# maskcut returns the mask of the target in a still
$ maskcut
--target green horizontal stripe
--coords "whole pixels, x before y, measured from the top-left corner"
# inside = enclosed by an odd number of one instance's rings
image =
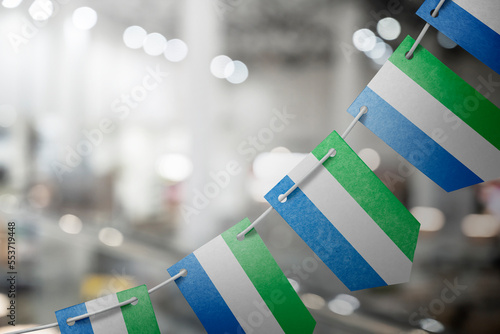
[[[312,334],[316,323],[283,273],[277,264],[257,232],[253,229],[248,233],[243,241],[237,241],[237,235],[251,224],[247,217],[239,223],[222,234],[223,238],[255,287],[271,311],[285,333],[295,334]]]
[[[420,44],[416,49],[413,58],[409,60],[405,57],[406,52],[410,49],[415,41],[408,35],[389,59],[396,66],[414,81],[493,145],[500,150],[500,132],[498,128],[500,121],[500,109],[461,78],[424,48]]]
[[[141,334],[153,334],[160,333],[153,307],[152,306],[146,285],[142,285],[137,287],[123,291],[117,293],[117,298],[120,303],[128,300],[134,297],[138,298],[137,305],[129,304],[121,307],[122,313],[128,333],[130,334],[134,333]]]
[[[412,262],[413,260],[420,224],[370,169],[336,132],[332,132],[328,137],[313,150],[313,155],[319,160],[324,157],[332,147],[337,151],[335,157],[328,159],[323,165],[362,208],[402,251]]]

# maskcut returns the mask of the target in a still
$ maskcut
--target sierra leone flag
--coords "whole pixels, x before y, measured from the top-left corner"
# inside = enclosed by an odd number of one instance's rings
[[[412,37],[407,37],[347,110],[351,115],[356,116],[361,106],[367,106],[368,112],[359,120],[369,129],[402,156],[445,190],[451,191],[500,177],[500,109],[467,83],[421,46],[417,47],[411,60],[404,56],[414,43]]]
[[[500,0],[447,0],[439,11],[437,17],[432,17],[432,10],[436,7],[440,0],[426,0],[422,5],[417,12],[418,15],[455,42],[495,71],[500,74]]]
[[[250,221],[245,219],[203,246],[167,270],[173,277],[183,269],[187,269],[187,275],[176,280],[177,285],[208,333],[221,334],[236,334],[251,333],[272,334],[285,333],[308,334],[313,332],[316,323],[269,252],[267,248],[255,230],[251,230],[242,241],[237,240],[237,235],[250,225]]]
[[[106,296],[57,311],[56,316],[61,333],[82,334],[121,334],[125,333],[152,334],[160,333],[155,314],[150,299],[148,291],[145,284],[137,287]],[[73,325],[68,325],[67,320],[77,316],[102,310],[126,301],[134,297],[139,300],[135,303],[125,305],[81,320],[77,320]]]
[[[407,282],[409,278],[420,225],[417,221],[336,132],[332,133],[292,170],[264,197],[305,242],[350,290],[356,290]],[[281,203],[278,198],[304,177],[327,153],[332,148],[336,150],[335,156],[328,159],[311,174]]]

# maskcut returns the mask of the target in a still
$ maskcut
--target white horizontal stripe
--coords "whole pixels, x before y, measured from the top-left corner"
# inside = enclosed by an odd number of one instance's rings
[[[367,86],[435,141],[478,176],[485,181],[493,180],[499,176],[500,156],[500,151],[469,126],[393,64],[388,60]]]
[[[90,318],[92,328],[95,334],[116,334],[127,333],[125,322],[120,308],[116,308],[91,317]],[[116,294],[111,294],[85,303],[88,313],[95,312],[111,306],[119,304],[119,302]]]
[[[194,254],[205,271],[236,318],[240,323],[245,332],[272,333],[284,333],[277,321],[258,292],[221,235],[214,239],[194,252]],[[248,330],[248,325],[252,328]]]
[[[299,188],[337,229],[388,285],[407,282],[410,275],[412,263],[398,247],[326,169],[321,166],[300,184]],[[303,161],[287,175],[296,183],[319,161],[310,153]],[[360,183],[359,187],[366,186]]]
[[[496,32],[500,34],[500,0],[452,0],[454,2]]]

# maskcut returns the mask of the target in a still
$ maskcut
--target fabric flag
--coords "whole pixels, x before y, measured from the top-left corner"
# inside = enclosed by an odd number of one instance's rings
[[[114,334],[133,333],[152,334],[160,333],[156,318],[150,299],[148,291],[145,284],[137,287],[106,296],[57,311],[56,316],[61,333],[82,334]],[[104,312],[86,319],[78,320],[71,326],[67,324],[67,319],[88,313],[98,311],[117,304],[127,301],[135,296],[139,300],[134,304],[130,304]]]
[[[305,242],[350,290],[356,290],[407,282],[409,278],[420,225],[416,220],[336,132],[332,132],[329,136],[284,177],[265,197],[267,200]],[[291,187],[302,179],[327,153],[332,148],[336,150],[336,155],[328,159],[303,181],[287,198],[283,203],[278,200],[279,195],[286,193]]]
[[[500,74],[500,0],[450,0],[446,1],[438,13],[437,17],[433,18],[431,12],[438,4],[440,0],[426,0],[417,12],[419,16],[444,34],[495,71]]]
[[[368,112],[359,119],[368,128],[402,156],[445,190],[451,191],[500,177],[500,132],[498,128],[500,121],[500,109],[493,104],[421,46],[417,47],[412,59],[408,60],[405,55],[415,41],[411,37],[407,37],[352,104],[347,111],[354,116],[358,114],[360,107],[367,106]]]
[[[203,246],[167,270],[173,277],[183,269],[187,269],[187,275],[176,280],[178,287],[198,317],[208,333],[227,334],[258,333],[267,334],[290,333],[305,334],[312,333],[316,323],[292,287],[255,230],[251,230],[242,241],[237,240],[237,234],[250,225],[250,221],[245,219]]]

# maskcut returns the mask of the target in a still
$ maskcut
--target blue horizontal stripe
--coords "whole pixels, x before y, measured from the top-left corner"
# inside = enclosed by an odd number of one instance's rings
[[[454,2],[450,1],[446,1],[440,10],[439,15],[435,18],[431,17],[431,12],[438,4],[440,0],[426,0],[417,12],[419,16],[458,44],[496,72],[500,74],[500,35]],[[476,4],[480,6],[480,0]]]
[[[286,203],[278,202],[278,196],[285,193],[295,183],[286,175],[265,197],[266,199],[306,243],[332,271],[351,291],[387,285],[386,283],[354,248],[299,188],[295,189],[288,197]]]
[[[74,325],[70,326],[67,323],[67,319],[78,316],[88,313],[85,303],[81,303],[55,312],[56,317],[59,327],[62,334],[70,333],[73,334],[94,334],[91,324],[90,318],[86,318],[81,320],[76,321]]]
[[[349,108],[348,112],[354,116],[358,115],[360,106],[367,106],[369,111],[360,121],[387,144],[431,179],[447,191],[452,191],[483,182],[480,178],[416,126],[368,87],[366,87]]]
[[[245,333],[226,303],[194,254],[190,254],[182,260],[168,269],[169,274],[173,276],[179,273],[181,269],[186,269],[188,273],[186,277],[181,277],[176,280],[176,283],[182,293],[208,333],[239,334]]]

